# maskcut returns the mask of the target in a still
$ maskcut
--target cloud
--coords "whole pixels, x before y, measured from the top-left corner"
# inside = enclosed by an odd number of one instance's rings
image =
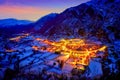
[[[0,16],[1,20],[3,18],[12,18],[23,19],[36,20],[45,15],[51,13],[56,12],[58,13],[63,11],[67,8],[71,7],[76,6],[84,2],[88,1],[90,0],[0,0]]]
[[[49,13],[50,11],[51,10],[41,8],[33,7],[25,7],[17,6],[13,6],[3,5],[5,6],[0,6],[0,18],[4,18],[2,17],[6,18],[10,18],[14,17],[12,18],[23,19],[27,19],[34,20],[38,19],[42,16],[44,16],[44,15]]]

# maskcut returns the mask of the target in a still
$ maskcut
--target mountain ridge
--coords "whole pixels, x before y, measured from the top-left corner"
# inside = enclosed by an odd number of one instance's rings
[[[99,0],[95,1],[96,0],[92,0],[92,1],[70,8],[67,9],[61,13],[54,19],[46,24],[39,32],[43,35],[53,38],[54,37],[58,37],[59,35],[63,35],[67,37],[73,35],[73,37],[78,37],[82,36],[85,37],[96,36],[100,39],[104,39],[104,37],[109,38],[108,34],[113,32],[114,35],[113,36],[117,38],[119,38],[120,36],[117,34],[119,34],[118,30],[120,30],[119,25],[120,25],[119,21],[120,16],[119,15],[120,7],[117,5],[120,5],[120,3],[118,3],[120,0],[110,0],[100,1],[99,3]],[[110,30],[113,29],[114,29],[114,31]]]
[[[20,20],[12,18],[7,18],[9,19],[0,19],[0,26],[2,27],[6,27],[18,25],[25,25],[30,24],[34,21],[24,20]]]

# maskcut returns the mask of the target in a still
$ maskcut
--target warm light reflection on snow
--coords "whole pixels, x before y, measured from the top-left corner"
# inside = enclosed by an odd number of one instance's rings
[[[12,38],[9,39],[9,40],[18,42],[19,40],[20,42],[20,38],[21,39],[29,35],[30,34],[22,34],[22,35]]]
[[[84,67],[82,66],[86,66],[88,65],[91,58],[97,57],[97,53],[98,51],[102,51],[104,52],[106,48],[107,47],[101,44],[101,43],[89,41],[90,40],[76,39],[61,39],[61,40],[56,42],[42,39],[38,38],[35,39],[41,43],[46,44],[45,46],[39,46],[41,47],[35,46],[31,47],[35,50],[46,51],[55,53],[53,52],[60,52],[58,53],[62,54],[62,56],[57,58],[57,60],[61,60],[65,62],[66,63],[70,64],[75,68],[81,69],[84,70]]]
[[[73,66],[73,68],[81,69],[83,70],[85,69],[84,66],[87,66],[92,58],[98,57],[97,53],[100,51],[104,52],[106,48],[107,47],[101,44],[103,43],[99,42],[94,42],[89,40],[81,39],[62,39],[59,41],[52,41],[45,39],[38,38],[34,38],[34,40],[39,42],[39,44],[38,44],[39,46],[33,45],[32,48],[33,50],[38,51],[44,51],[42,52],[46,51],[45,52],[57,53],[61,55],[62,56],[57,57],[56,60],[63,61],[65,63],[69,64]],[[23,38],[28,36],[30,34],[22,34],[24,35],[13,38],[10,38],[10,40],[17,41],[17,42]],[[10,50],[5,50],[8,52],[13,52]]]

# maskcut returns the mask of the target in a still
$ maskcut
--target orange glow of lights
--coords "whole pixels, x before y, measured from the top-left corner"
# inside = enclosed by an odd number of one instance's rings
[[[40,48],[36,46],[32,46],[32,47],[34,50],[38,50]]]
[[[23,35],[15,37],[16,38],[10,38],[9,40],[18,42],[19,41],[23,38],[27,37],[29,34],[23,34]]]
[[[11,50],[13,49],[9,50],[6,50],[6,52],[14,52],[16,50]]]
[[[43,51],[45,50],[46,51],[55,53],[53,52],[59,52],[65,56],[63,57],[59,57],[56,59],[62,60],[67,63],[71,64],[74,68],[76,68],[84,70],[84,67],[80,65],[88,66],[86,65],[88,65],[91,58],[97,57],[97,53],[98,51],[102,51],[104,52],[106,48],[106,46],[104,46],[101,44],[96,43],[91,41],[80,39],[63,39],[57,42],[49,41],[50,40],[45,40],[38,38],[35,40],[42,42],[44,44],[46,44],[46,46],[44,46],[45,48],[44,50],[40,47],[36,49],[34,46],[33,49]]]

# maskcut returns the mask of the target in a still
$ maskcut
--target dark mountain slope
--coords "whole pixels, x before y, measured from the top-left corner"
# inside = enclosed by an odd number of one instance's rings
[[[73,36],[74,37],[78,37],[82,36],[83,37],[87,37],[96,36],[97,38],[102,40],[105,39],[109,38],[111,35],[116,38],[120,38],[119,32],[120,30],[119,26],[120,24],[120,0],[103,0],[101,1],[97,0],[93,0],[87,3],[84,3],[78,6],[70,8],[66,10],[62,13],[58,15],[55,19],[50,22],[47,22],[47,23],[44,27],[40,29],[41,34],[47,35],[49,37],[53,38],[58,37],[62,37],[63,39],[63,35],[67,37]],[[108,34],[111,33],[113,34]]]
[[[58,14],[56,13],[50,13],[52,14],[47,14],[49,15],[44,16],[35,22],[34,25],[33,30],[37,31],[40,30],[41,26],[42,27],[48,22],[54,19]]]

